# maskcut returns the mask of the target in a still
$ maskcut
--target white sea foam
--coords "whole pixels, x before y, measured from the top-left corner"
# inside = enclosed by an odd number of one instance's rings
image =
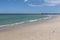
[[[19,24],[23,24],[25,22],[21,22],[17,23],[9,24],[5,25],[1,25],[0,27],[11,26],[13,26]]]
[[[29,20],[29,22],[34,22],[39,20]]]
[[[1,25],[0,27],[10,26],[8,24],[6,25]]]

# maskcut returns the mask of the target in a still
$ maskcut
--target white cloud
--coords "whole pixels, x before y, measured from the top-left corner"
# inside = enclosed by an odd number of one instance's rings
[[[60,0],[45,0],[46,4],[46,6],[55,6],[60,4]]]
[[[36,5],[32,3],[29,4],[28,2],[29,7],[30,6],[55,6],[60,4],[60,0],[44,0],[44,3],[37,5]],[[30,0],[25,0],[26,2]]]
[[[24,0],[24,2],[27,2],[29,0]]]
[[[45,5],[43,4],[37,5],[29,4],[28,3],[29,6],[36,7],[41,7]]]

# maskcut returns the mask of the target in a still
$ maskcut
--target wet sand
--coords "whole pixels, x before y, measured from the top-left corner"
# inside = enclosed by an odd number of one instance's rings
[[[6,31],[2,31],[1,29],[0,34],[0,40],[60,40],[60,15],[58,15],[58,16],[52,19],[46,19],[42,20],[45,21],[41,23],[40,21],[29,23],[24,24],[20,25],[16,25],[18,28],[13,29],[14,27],[12,29],[14,30],[9,30],[7,29]],[[22,28],[18,27],[20,26],[24,27]],[[27,24],[29,25],[26,25]]]

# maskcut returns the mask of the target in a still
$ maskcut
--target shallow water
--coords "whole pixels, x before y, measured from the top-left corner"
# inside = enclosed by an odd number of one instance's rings
[[[40,18],[47,17],[47,15],[43,15],[37,14],[38,15],[34,14],[4,14],[6,15],[2,14],[0,16],[0,25],[3,25],[15,23],[22,22],[30,20],[39,19]]]

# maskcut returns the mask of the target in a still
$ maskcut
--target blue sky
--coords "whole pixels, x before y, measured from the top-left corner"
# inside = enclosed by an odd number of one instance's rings
[[[0,13],[60,13],[60,0],[0,0]]]

